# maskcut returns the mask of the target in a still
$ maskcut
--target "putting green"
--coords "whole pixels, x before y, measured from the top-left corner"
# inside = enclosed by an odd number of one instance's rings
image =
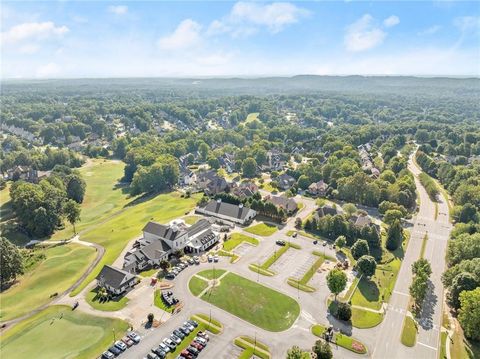
[[[13,359],[20,358],[91,358],[99,355],[112,344],[114,329],[117,339],[123,336],[128,327],[128,323],[117,319],[95,317],[78,311],[72,311],[70,307],[64,306],[52,306],[12,328],[3,335],[0,357]]]
[[[223,277],[218,285],[204,293],[200,298],[243,319],[261,328],[274,332],[283,331],[291,327],[297,318],[300,312],[300,306],[294,299],[286,295],[240,276],[230,272]]]

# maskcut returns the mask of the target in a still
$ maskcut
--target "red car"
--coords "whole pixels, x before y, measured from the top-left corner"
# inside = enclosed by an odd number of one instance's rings
[[[180,353],[181,357],[182,357],[186,359],[192,359],[194,358],[192,354],[185,349]]]
[[[131,347],[133,344],[134,346],[134,344],[133,340],[126,336],[126,337],[123,338],[122,341],[124,343],[128,346],[126,347]]]
[[[190,346],[191,346],[195,348],[199,351],[202,351],[204,347],[204,346],[197,342],[193,342],[193,340],[190,344]]]

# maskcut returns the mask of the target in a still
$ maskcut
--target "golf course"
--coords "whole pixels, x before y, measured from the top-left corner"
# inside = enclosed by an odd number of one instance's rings
[[[20,323],[2,335],[2,344],[0,354],[1,358],[43,358],[47,359],[56,358],[96,358],[113,343],[114,335],[117,340],[123,336],[129,326],[127,322],[117,319],[93,316],[76,311],[67,306],[52,306]]]

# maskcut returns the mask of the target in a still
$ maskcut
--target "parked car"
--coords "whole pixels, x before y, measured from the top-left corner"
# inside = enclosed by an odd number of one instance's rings
[[[327,246],[328,242],[326,241],[324,241],[323,244],[323,246]]]
[[[198,256],[194,256],[196,257],[193,257],[194,263],[198,265],[199,263],[200,265],[200,261]]]
[[[196,357],[196,355],[197,357],[199,353],[198,349],[194,348],[196,347],[189,346],[188,348],[187,346],[187,351],[189,351],[192,355]]]
[[[219,260],[218,254],[217,256],[216,254],[213,258],[214,262],[218,262]]]
[[[127,336],[126,335],[123,339],[122,337],[122,342],[126,344],[128,348],[129,347],[130,347],[134,345],[135,344],[134,341]]]
[[[190,346],[194,347],[195,348],[199,351],[202,351],[204,348],[204,346],[197,342],[192,341],[190,344]]]
[[[189,258],[187,261],[189,265],[191,265],[195,264],[195,261],[193,259]]]
[[[115,346],[122,351],[125,351],[127,349],[127,345],[123,342],[119,340],[115,342],[114,346]]]
[[[198,325],[198,323],[194,320],[190,320],[192,319],[186,321],[188,322],[188,323],[192,325],[192,326],[196,328]]]
[[[135,343],[139,343],[141,339],[141,338],[137,333],[133,332],[130,332],[126,335]]]
[[[186,335],[181,331],[179,329],[175,329],[173,332],[174,335],[183,340],[184,339]]]
[[[116,356],[117,356],[122,353],[122,351],[114,345],[112,346],[107,350],[109,351]]]
[[[194,338],[194,341],[200,343],[201,345],[206,346],[207,344],[207,340],[201,337],[198,336]]]
[[[190,331],[191,333],[195,328],[195,327],[189,323],[188,322],[184,322],[184,323],[183,325],[187,327]]]
[[[173,272],[169,272],[165,275],[165,279],[172,280],[175,278],[175,274]]]
[[[284,246],[286,245],[286,242],[282,240],[277,240],[276,243],[277,245]]]
[[[160,347],[153,348],[151,351],[157,355],[158,355],[158,357],[162,358],[162,359],[166,357],[167,353],[159,346]]]
[[[208,341],[209,341],[209,337],[207,333],[202,331],[199,331],[197,334],[197,336],[201,337]]]
[[[150,353],[147,354],[147,359],[159,359],[159,358],[156,354]]]
[[[192,354],[185,349],[183,351],[182,349],[181,355],[180,353],[181,357],[182,357],[186,359],[192,359],[194,358]]]
[[[179,344],[182,342],[182,339],[173,334],[170,337],[171,340],[178,345]]]
[[[102,359],[111,359],[115,358],[115,356],[112,352],[108,351],[106,351],[102,353]]]
[[[212,255],[208,255],[207,260],[208,258],[208,262],[212,262],[213,260],[213,259]]]
[[[298,234],[297,232],[294,232],[292,235],[293,238],[296,238]]]
[[[166,344],[162,342],[162,343],[159,344],[159,348],[167,353],[170,352],[170,347],[166,345]]]
[[[169,347],[172,352],[175,351],[176,347],[176,345],[171,339],[167,338],[165,338],[163,342]]]

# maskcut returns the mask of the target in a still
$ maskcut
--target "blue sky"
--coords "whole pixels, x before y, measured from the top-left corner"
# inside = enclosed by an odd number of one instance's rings
[[[370,75],[480,75],[480,2],[452,1],[375,1],[259,2],[193,1],[160,2],[67,1],[12,2],[1,1],[1,78],[104,77],[187,76],[254,76],[310,74],[335,75],[355,74]]]

